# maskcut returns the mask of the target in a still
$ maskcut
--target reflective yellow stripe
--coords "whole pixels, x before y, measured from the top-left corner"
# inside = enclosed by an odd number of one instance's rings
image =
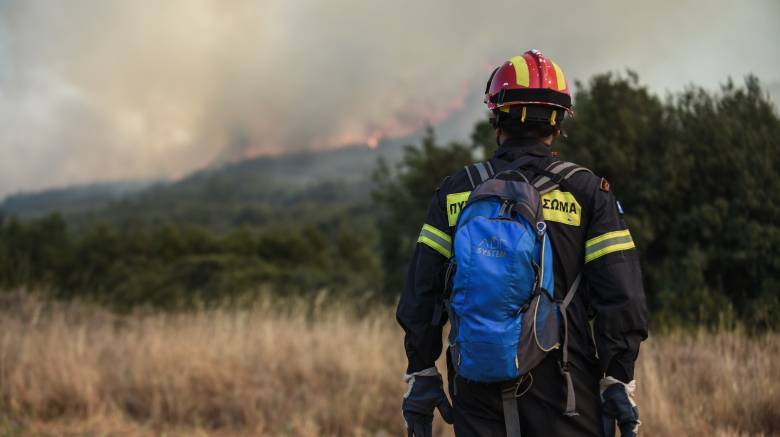
[[[599,236],[591,239],[586,242],[586,247],[589,247],[606,240],[618,237],[630,236],[630,233],[628,229],[624,230],[616,231],[606,233]]]
[[[509,61],[513,66],[515,70],[516,76],[517,85],[528,87],[530,82],[529,75],[529,71],[528,67],[527,62],[523,56],[519,55],[512,58]]]
[[[451,258],[451,237],[444,232],[428,224],[424,224],[417,241],[419,243],[425,244],[438,252],[447,258]]]
[[[635,248],[635,245],[633,241],[630,242],[608,246],[604,248],[589,254],[586,256],[585,261],[587,263],[607,254],[618,251],[627,250]]]
[[[447,258],[451,258],[451,252],[447,249],[443,247],[437,242],[425,236],[420,236],[417,241],[419,243],[423,243],[435,250]]]
[[[557,86],[559,91],[563,91],[566,87],[565,79],[564,74],[560,68],[556,63],[552,62],[553,67],[555,71],[556,75]]]
[[[589,240],[586,242],[585,261],[587,263],[605,255],[610,253],[636,248],[629,231],[625,230],[609,232]]]
[[[451,243],[451,238],[449,235],[435,227],[427,224],[424,224],[422,229],[426,231],[430,232],[449,243]]]

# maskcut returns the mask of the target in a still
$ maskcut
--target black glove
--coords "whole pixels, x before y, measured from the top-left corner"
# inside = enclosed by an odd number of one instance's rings
[[[605,437],[615,437],[615,420],[619,428],[621,437],[636,437],[640,423],[638,409],[633,399],[633,394],[636,385],[634,380],[626,384],[612,377],[607,377],[601,380],[602,416],[602,421]]]
[[[449,401],[444,392],[442,379],[435,366],[427,369],[404,376],[404,380],[410,385],[404,397],[402,406],[403,416],[407,426],[408,437],[432,437],[432,425],[434,408],[438,408],[445,422],[452,424],[452,408]]]

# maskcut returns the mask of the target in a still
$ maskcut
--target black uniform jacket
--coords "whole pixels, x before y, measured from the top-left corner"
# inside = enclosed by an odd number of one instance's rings
[[[577,172],[560,188],[544,195],[542,201],[554,253],[555,291],[557,299],[562,299],[578,273],[583,272],[583,279],[574,300],[568,309],[570,361],[598,363],[601,372],[627,382],[632,379],[640,342],[647,337],[646,306],[637,251],[623,217],[622,208],[615,198],[606,180],[587,172]],[[455,220],[472,188],[465,169],[445,179],[434,194],[408,270],[405,287],[397,309],[397,320],[405,331],[405,347],[408,359],[408,373],[434,366],[442,351],[442,327],[447,317],[439,323],[432,323],[437,306],[441,304],[446,266],[451,253],[451,244]],[[553,161],[549,146],[535,141],[509,139],[502,144],[491,161],[493,168],[499,169],[523,155],[534,155],[533,166],[544,168]]]

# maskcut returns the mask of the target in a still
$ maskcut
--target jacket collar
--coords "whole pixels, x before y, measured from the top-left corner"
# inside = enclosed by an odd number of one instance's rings
[[[531,155],[541,157],[551,157],[551,147],[543,143],[539,139],[533,138],[510,138],[505,140],[496,151],[494,157],[497,158],[501,158],[508,157],[510,160],[515,159],[523,155]]]

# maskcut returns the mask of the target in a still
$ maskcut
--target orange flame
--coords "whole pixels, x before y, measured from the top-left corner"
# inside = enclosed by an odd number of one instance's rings
[[[405,111],[397,116],[386,119],[381,127],[371,126],[348,129],[312,145],[314,149],[329,149],[342,147],[348,145],[364,144],[371,148],[376,148],[384,138],[395,138],[410,135],[428,125],[436,125],[449,118],[457,111],[465,107],[466,97],[473,87],[468,81],[462,81],[459,86],[457,95],[443,104],[432,104],[428,101],[416,101],[409,104],[412,109]]]

